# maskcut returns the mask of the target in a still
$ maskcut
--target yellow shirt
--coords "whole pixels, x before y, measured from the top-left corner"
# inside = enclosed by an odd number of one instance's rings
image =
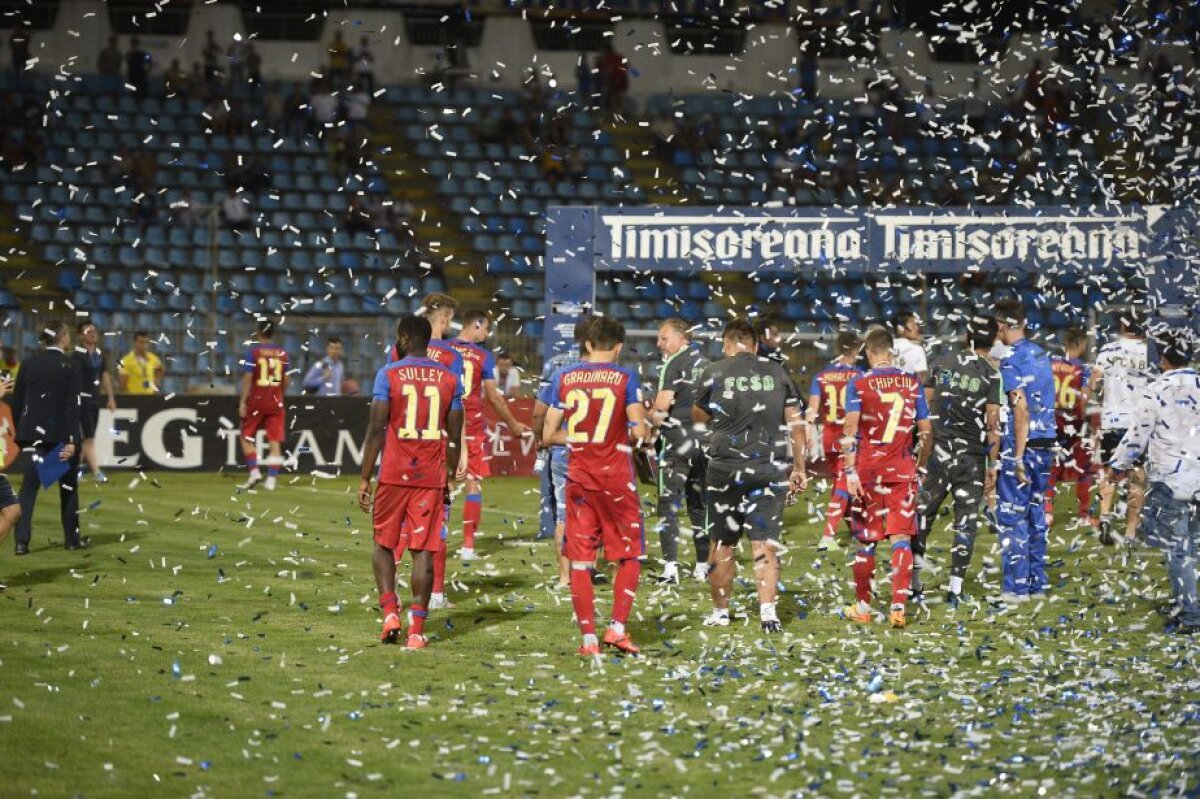
[[[130,351],[118,364],[119,374],[128,375],[127,385],[125,393],[133,395],[152,395],[157,393],[159,389],[155,381],[156,373],[161,366],[161,361],[153,352],[147,352],[144,356],[140,356],[134,351]]]

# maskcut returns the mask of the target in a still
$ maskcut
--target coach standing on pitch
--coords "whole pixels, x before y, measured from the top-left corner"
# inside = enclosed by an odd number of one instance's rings
[[[1003,299],[996,304],[999,339],[1012,350],[1001,362],[1001,380],[1007,403],[1004,418],[1000,463],[996,480],[998,499],[997,518],[1002,552],[1003,574],[1002,602],[1007,606],[1044,593],[1048,586],[1045,565],[1048,532],[1044,504],[1056,441],[1055,386],[1050,358],[1042,348],[1025,338],[1025,313],[1019,299]]]
[[[708,574],[709,536],[705,498],[705,477],[706,461],[693,427],[692,412],[701,373],[709,362],[691,345],[689,326],[684,320],[675,317],[664,320],[658,332],[657,344],[665,359],[660,369],[651,421],[659,429],[659,468],[658,499],[659,535],[664,566],[658,582],[679,584],[678,558],[679,510],[686,503],[696,554],[695,578],[702,581]]]
[[[929,367],[925,385],[927,402],[933,415],[935,441],[932,455],[919,497],[919,529],[913,544],[914,566],[912,591],[914,601],[921,601],[923,590],[921,578],[927,541],[940,507],[949,494],[953,497],[954,519],[954,538],[947,604],[955,608],[959,603],[979,524],[979,512],[984,500],[985,462],[988,452],[995,458],[999,444],[1000,379],[986,356],[996,340],[997,326],[993,318],[974,318],[968,325],[967,340],[963,350],[935,358]]]
[[[91,540],[80,537],[78,511],[78,478],[80,450],[80,409],[81,375],[78,364],[67,351],[71,343],[70,329],[63,322],[48,322],[40,334],[45,350],[24,362],[18,374],[12,404],[17,443],[24,448],[27,455],[20,494],[21,518],[16,527],[15,550],[16,555],[28,555],[34,508],[41,483],[39,464],[48,456],[67,462],[67,470],[58,478],[64,541],[66,549],[86,549]]]

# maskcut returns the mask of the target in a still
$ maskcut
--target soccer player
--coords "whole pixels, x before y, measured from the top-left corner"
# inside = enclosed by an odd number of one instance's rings
[[[848,492],[859,501],[859,547],[853,566],[857,603],[846,610],[847,617],[859,623],[872,623],[875,617],[871,609],[876,544],[885,539],[891,541],[892,593],[889,621],[893,628],[903,628],[906,624],[905,606],[910,594],[913,558],[910,540],[917,533],[916,504],[918,474],[924,472],[932,449],[932,427],[921,383],[916,376],[893,366],[894,340],[886,329],[872,329],[864,339],[870,370],[848,383],[842,445],[843,466]],[[921,447],[914,458],[914,430]]]
[[[1046,494],[1045,510],[1048,528],[1053,527],[1054,501],[1058,482],[1075,482],[1079,516],[1073,525],[1092,526],[1091,512],[1092,457],[1087,443],[1086,424],[1086,410],[1088,401],[1089,371],[1083,361],[1087,346],[1087,335],[1082,329],[1068,329],[1063,335],[1064,357],[1053,357],[1051,363],[1055,384],[1055,396],[1057,427],[1057,446]]]
[[[107,483],[107,478],[100,468],[98,456],[95,449],[95,440],[98,424],[100,395],[102,391],[107,395],[107,406],[110,411],[116,410],[113,382],[107,368],[105,356],[98,346],[99,335],[95,324],[89,320],[84,320],[77,325],[78,344],[73,355],[80,367],[83,386],[80,397],[80,416],[82,432],[82,445],[83,459],[92,472],[96,483]]]
[[[1101,347],[1091,373],[1091,388],[1102,397],[1099,444],[1100,468],[1099,491],[1100,540],[1103,545],[1112,546],[1118,541],[1114,526],[1117,522],[1112,513],[1117,484],[1127,476],[1127,501],[1125,535],[1130,542],[1135,538],[1144,494],[1145,473],[1141,467],[1136,465],[1127,473],[1110,467],[1117,445],[1129,427],[1134,403],[1153,377],[1149,366],[1143,314],[1135,308],[1121,312],[1119,323],[1120,337]]]
[[[1192,359],[1192,347],[1184,331],[1159,334],[1156,341],[1162,375],[1144,391],[1132,411],[1129,428],[1117,448],[1113,468],[1127,469],[1138,459],[1145,457],[1149,483],[1142,525],[1147,540],[1166,550],[1167,572],[1171,583],[1173,607],[1167,622],[1168,630],[1187,635],[1200,634],[1200,592],[1197,587],[1197,566],[1200,559],[1200,434],[1200,375],[1188,366]]]
[[[651,422],[658,430],[658,496],[659,536],[664,564],[659,583],[679,583],[678,553],[679,515],[682,505],[686,503],[696,555],[694,577],[701,581],[708,575],[709,535],[705,497],[706,459],[693,429],[692,411],[701,373],[708,362],[691,343],[689,326],[684,320],[673,317],[664,320],[658,331],[657,344],[665,359],[660,369],[657,391],[653,404]]]
[[[1003,582],[1001,601],[1005,607],[1044,594],[1048,586],[1045,564],[1048,531],[1044,505],[1057,432],[1053,373],[1049,357],[1043,349],[1025,337],[1025,313],[1019,299],[1003,299],[995,307],[1000,341],[1011,350],[1001,361],[1001,382],[1008,403],[1002,409],[1001,462],[990,467],[995,472],[998,498],[997,523],[1002,552]]]
[[[275,324],[269,320],[260,320],[257,325],[257,342],[249,347],[241,364],[243,373],[239,403],[242,450],[250,476],[244,488],[253,487],[263,480],[257,457],[257,431],[263,429],[270,447],[264,489],[274,491],[282,462],[282,443],[285,437],[285,412],[284,397],[288,384],[288,353],[274,343]]]
[[[819,552],[837,547],[836,532],[848,510],[850,498],[841,469],[842,465],[840,446],[844,422],[846,388],[849,382],[862,373],[855,362],[863,344],[855,332],[843,331],[836,338],[837,357],[814,376],[810,386],[806,418],[812,430],[821,430],[821,445],[812,455],[822,457],[824,471],[833,479],[823,534],[818,546]]]
[[[396,566],[406,550],[412,551],[412,601],[409,611],[410,628],[406,643],[408,649],[425,648],[424,628],[432,594],[434,554],[444,547],[445,496],[458,468],[463,421],[461,377],[450,368],[427,357],[432,329],[428,319],[414,316],[402,319],[397,326],[397,347],[405,356],[379,370],[375,380],[357,497],[361,510],[372,513],[375,543],[372,561],[384,621],[381,639],[385,644],[398,640],[402,629],[395,586]],[[381,451],[377,495],[373,496],[372,476]]]
[[[450,295],[434,292],[424,298],[419,313],[430,322],[432,332],[426,354],[428,358],[450,369],[462,380],[465,374],[462,356],[443,338],[453,320],[458,303]],[[451,499],[450,492],[446,492],[445,521],[442,532],[443,547],[434,553],[434,571],[433,586],[429,609],[448,609],[454,606],[445,597],[444,591]],[[394,363],[404,357],[398,342],[392,349],[391,359]]]
[[[710,558],[709,581],[714,610],[703,622],[705,626],[729,626],[729,605],[736,566],[735,551],[744,534],[751,543],[762,631],[774,634],[782,629],[776,606],[780,569],[778,554],[781,545],[783,509],[791,494],[801,492],[807,481],[805,462],[805,430],[798,391],[786,370],[778,362],[756,355],[756,333],[748,322],[733,319],[723,328],[723,359],[705,368],[693,412],[693,421],[706,426],[709,463],[707,489],[714,546]]]
[[[895,351],[893,355],[893,365],[900,370],[915,374],[923,386],[928,371],[927,358],[922,342],[922,322],[918,314],[908,308],[901,308],[893,318],[893,339],[895,343]]]
[[[998,326],[993,318],[985,317],[970,319],[965,345],[962,350],[935,358],[930,365],[925,386],[926,401],[936,421],[934,442],[926,476],[919,492],[919,530],[912,542],[914,564],[912,588],[913,598],[919,601],[923,593],[921,575],[928,536],[948,495],[953,497],[954,537],[951,553],[952,562],[946,601],[950,607],[957,607],[961,601],[963,584],[973,551],[986,480],[986,457],[999,458],[1000,379],[995,367],[988,362],[987,355],[996,340]]]
[[[559,372],[551,387],[552,404],[546,414],[543,437],[547,443],[568,446],[565,543],[571,569],[570,582],[574,611],[583,640],[578,652],[581,656],[598,656],[600,643],[595,630],[594,590],[590,572],[600,547],[607,560],[619,562],[613,586],[612,620],[602,642],[628,655],[640,652],[626,629],[636,591],[645,547],[643,519],[634,473],[630,443],[643,443],[649,436],[637,373],[616,364],[626,335],[621,323],[603,316],[590,321],[585,338],[586,362]]]
[[[21,509],[18,499],[13,490],[6,475],[0,473],[0,544],[4,541],[16,525],[21,516]],[[0,378],[0,399],[11,391],[15,383],[15,379],[6,375]],[[3,441],[0,441],[0,463],[4,461]]]
[[[485,399],[518,439],[527,434],[529,429],[513,415],[503,395],[497,387],[495,359],[491,351],[482,346],[490,334],[490,319],[485,311],[472,309],[464,312],[460,336],[448,343],[462,357],[463,365],[465,432],[465,449],[467,457],[461,461],[459,479],[464,480],[466,493],[463,510],[463,545],[459,556],[465,561],[475,559],[474,540],[481,518],[482,504],[482,480],[490,475],[488,433],[484,411]]]
[[[578,365],[583,362],[586,351],[585,341],[588,327],[594,317],[585,314],[576,323],[574,330],[574,339],[579,349],[578,354],[569,352],[556,354],[546,361],[541,378],[541,383],[532,414],[533,429],[538,445],[550,453],[541,475],[541,507],[542,515],[552,528],[551,533],[554,539],[558,565],[558,587],[570,588],[570,562],[566,555],[565,543],[567,460],[568,453],[566,445],[550,445],[543,437],[545,416],[553,402],[552,389],[555,379],[561,371]],[[601,573],[593,571],[593,580]]]

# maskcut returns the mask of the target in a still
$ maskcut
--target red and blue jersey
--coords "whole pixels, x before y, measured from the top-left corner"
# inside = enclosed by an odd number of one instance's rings
[[[563,370],[554,375],[550,389],[551,406],[564,411],[569,456],[567,479],[588,490],[614,492],[635,490],[635,483],[629,434],[630,420],[627,410],[630,405],[640,404],[640,381],[635,371],[610,363],[583,363]]]
[[[920,380],[913,374],[891,366],[873,369],[855,378],[847,384],[845,413],[859,412],[857,469],[866,479],[875,479],[887,482],[902,482],[916,479],[916,464],[913,451],[916,422],[929,418],[928,406]]]
[[[389,402],[389,415],[378,479],[381,484],[400,485],[408,487],[441,488],[446,485],[447,419],[450,410],[462,410],[463,387],[459,375],[446,366],[428,358],[408,357],[379,369],[372,394],[373,401]]]
[[[284,384],[289,362],[288,354],[281,347],[269,342],[255,344],[248,348],[240,365],[242,372],[251,374],[251,386],[247,401],[248,407],[265,408],[275,408],[282,407],[284,403]]]
[[[431,339],[428,345],[426,357],[451,369],[460,379],[464,377],[464,369],[462,356],[446,341],[441,339]],[[399,361],[402,357],[395,343],[389,351],[389,362],[394,363]]]
[[[477,422],[483,421],[484,405],[483,383],[487,380],[495,380],[495,360],[491,351],[475,343],[455,339],[447,343],[461,356],[463,363],[464,409],[468,419]]]
[[[1080,359],[1055,357],[1050,361],[1055,387],[1055,405],[1057,432],[1060,438],[1080,437],[1083,433],[1086,411],[1083,394],[1089,383],[1090,373],[1086,365]]]
[[[825,429],[839,435],[844,422],[847,386],[854,378],[862,374],[862,370],[851,364],[845,364],[839,361],[834,361],[815,374],[810,385],[810,396],[818,397],[820,401],[816,420],[823,424]]]

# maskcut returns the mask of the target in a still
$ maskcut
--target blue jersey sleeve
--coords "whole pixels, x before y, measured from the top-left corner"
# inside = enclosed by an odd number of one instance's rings
[[[1081,387],[1085,389],[1089,388],[1091,373],[1090,366],[1084,365],[1081,368]]]
[[[818,372],[812,379],[810,383],[809,396],[820,396],[821,392],[820,381],[819,379],[822,372]]]
[[[551,374],[543,377],[535,399],[548,406],[553,405],[553,382],[556,374],[552,372]]]
[[[640,379],[637,374],[631,370],[627,370],[628,378],[626,385],[625,396],[625,406],[641,403]]]
[[[559,396],[562,378],[562,371],[555,373],[552,377],[550,383],[547,387],[546,392],[549,400],[546,404],[554,408],[561,409],[564,407]]]
[[[916,420],[921,421],[929,418],[929,410],[924,390],[919,385],[916,395]]]
[[[372,400],[390,402],[390,387],[388,377],[388,367],[385,366],[377,371],[372,392]]]
[[[1025,386],[1025,378],[1020,365],[1015,357],[1011,356],[1002,361],[1000,366],[1002,389],[1006,396],[1010,392],[1018,390],[1023,390]]]
[[[846,387],[845,400],[845,413],[857,412],[861,412],[861,399],[858,392],[857,385],[857,379],[848,382]]]
[[[247,349],[240,365],[242,372],[253,372],[256,367],[256,347],[252,347]]]
[[[450,404],[450,410],[463,410],[462,400],[465,392],[464,382],[461,374],[456,375],[454,395],[453,393]]]
[[[483,373],[482,380],[496,380],[496,366],[494,354],[488,350],[484,350],[485,355],[482,369]]]

